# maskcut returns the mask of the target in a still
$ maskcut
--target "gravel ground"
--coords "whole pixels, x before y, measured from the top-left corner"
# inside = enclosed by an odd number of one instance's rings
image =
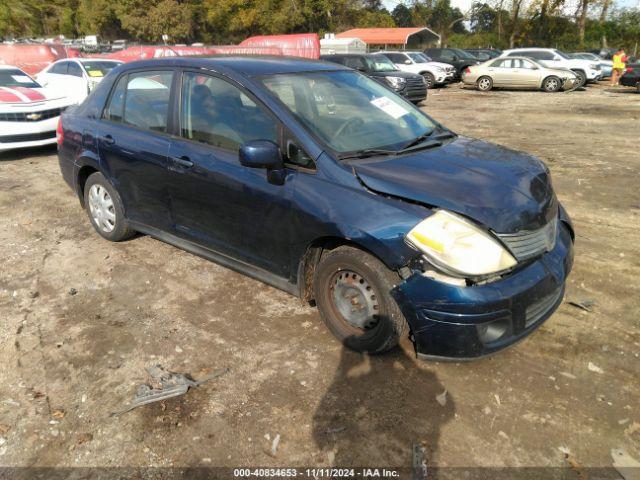
[[[637,276],[640,272],[640,158],[638,154],[640,95],[600,85],[569,93],[498,91],[483,93],[454,86],[432,91],[423,109],[455,131],[538,155],[550,166],[556,191],[574,220],[577,233],[576,258],[564,303],[550,320],[526,341],[494,357],[464,364],[416,361],[408,341],[394,353],[372,358],[345,351],[324,328],[316,311],[282,292],[143,235],[118,245],[106,242],[94,233],[77,200],[60,177],[54,148],[0,155],[0,319],[0,465],[17,467],[356,466],[410,467],[412,441],[424,444],[428,466],[450,467],[543,466],[576,469],[611,466],[611,449],[620,449],[640,461],[640,291]],[[181,396],[115,417],[108,416],[125,405],[146,378],[144,368],[157,363],[199,379],[221,367],[230,372]],[[586,312],[568,302],[596,302]]]

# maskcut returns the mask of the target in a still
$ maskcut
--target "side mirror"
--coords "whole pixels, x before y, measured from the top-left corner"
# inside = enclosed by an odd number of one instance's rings
[[[366,67],[362,66],[360,66],[355,69],[360,72],[365,72],[367,71]]]
[[[239,158],[241,165],[251,168],[265,168],[270,169],[282,167],[282,161],[280,149],[276,144],[268,140],[251,140],[241,145],[239,152]]]
[[[280,185],[284,184],[285,172],[281,153],[279,147],[271,141],[267,140],[252,140],[242,144],[239,150],[239,160],[241,165],[250,168],[263,168],[267,169],[267,178],[269,182],[276,185]]]
[[[458,61],[459,59],[460,58],[456,55],[453,55],[452,60],[454,61]]]
[[[410,65],[412,64],[411,60],[407,59],[404,61],[405,64]]]

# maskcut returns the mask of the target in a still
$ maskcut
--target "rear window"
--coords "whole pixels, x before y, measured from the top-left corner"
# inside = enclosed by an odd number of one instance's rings
[[[25,73],[18,69],[0,69],[0,87],[19,87],[36,88],[40,88],[41,86]]]
[[[87,73],[89,77],[95,78],[99,78],[105,76],[113,69],[120,64],[116,62],[100,61],[93,61],[91,62],[82,62],[82,64]]]

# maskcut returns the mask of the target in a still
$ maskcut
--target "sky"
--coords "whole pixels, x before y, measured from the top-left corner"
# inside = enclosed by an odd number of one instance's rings
[[[617,8],[631,8],[633,7],[640,8],[640,0],[615,0],[614,3]],[[464,12],[468,11],[470,7],[474,0],[451,0],[452,6],[460,8]],[[398,0],[383,0],[383,2],[389,11],[392,11],[398,3],[402,3]],[[410,2],[404,2],[408,4]]]

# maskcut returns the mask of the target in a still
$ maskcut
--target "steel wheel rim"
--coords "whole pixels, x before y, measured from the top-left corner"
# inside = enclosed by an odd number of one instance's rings
[[[479,81],[479,86],[481,90],[485,90],[489,88],[490,84],[490,80],[488,78],[484,78]]]
[[[90,187],[88,198],[89,208],[91,216],[96,226],[105,233],[110,233],[115,229],[116,217],[114,203],[108,191],[101,184],[95,184]]]
[[[336,316],[350,329],[359,332],[365,332],[371,330],[379,324],[379,306],[377,293],[365,278],[356,272],[349,270],[339,270],[331,277],[330,284],[329,300]]]
[[[548,80],[547,81],[547,90],[556,90],[558,87],[558,81],[554,79],[550,79]]]

